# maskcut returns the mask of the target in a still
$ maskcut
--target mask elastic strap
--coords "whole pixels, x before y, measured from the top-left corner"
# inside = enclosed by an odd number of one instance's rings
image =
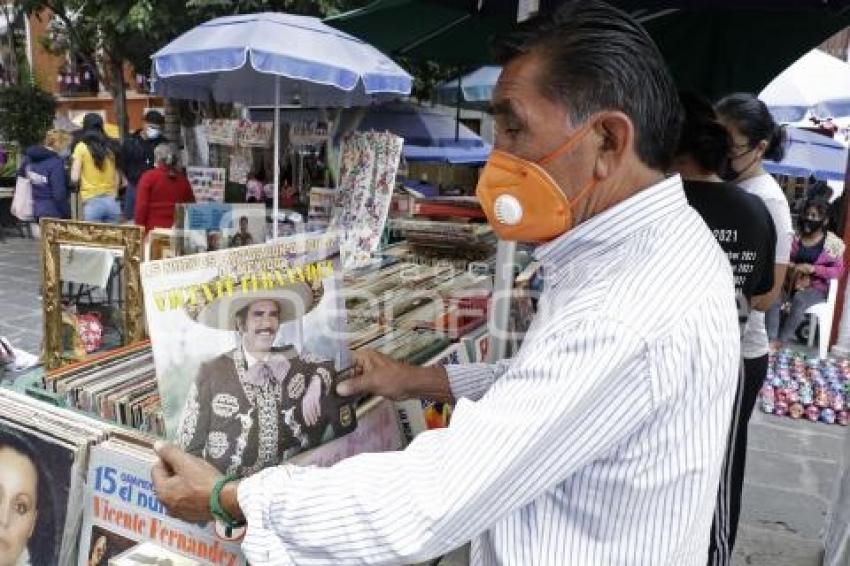
[[[587,123],[580,128],[570,137],[566,140],[557,148],[553,151],[537,161],[537,165],[543,165],[571,150],[590,130],[591,124]]]

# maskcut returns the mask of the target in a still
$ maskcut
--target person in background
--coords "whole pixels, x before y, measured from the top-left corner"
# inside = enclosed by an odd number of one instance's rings
[[[70,218],[71,214],[68,187],[64,160],[61,155],[70,142],[70,137],[66,132],[59,130],[49,130],[46,135],[43,144],[30,146],[26,149],[24,158],[17,175],[29,179],[32,188],[33,210],[33,217],[36,222],[42,217],[65,219]]]
[[[265,202],[264,182],[264,175],[261,170],[255,169],[249,176],[246,186],[246,202],[253,203],[261,203]]]
[[[728,170],[731,138],[724,126],[718,122],[716,114],[709,103],[692,94],[682,94],[681,99],[685,114],[685,121],[672,169],[681,174],[688,203],[700,213],[729,259],[733,272],[742,334],[749,318],[753,297],[769,293],[773,288],[776,235],[771,215],[762,200],[721,179],[720,175]],[[748,424],[763,381],[753,376],[748,381],[740,371],[723,470],[717,496],[708,564],[727,564],[731,557],[736,538],[745,466]]]
[[[138,187],[142,174],[156,166],[156,161],[153,149],[162,144],[169,142],[162,134],[165,121],[163,115],[155,110],[150,110],[145,113],[143,127],[132,134],[123,144],[121,153],[122,159],[122,168],[127,179],[127,185],[124,197],[124,212],[126,217],[132,218],[136,210],[135,205]]]
[[[294,208],[298,203],[298,192],[288,179],[285,179],[280,192],[280,208]]]
[[[179,167],[178,158],[175,148],[167,144],[159,144],[154,151],[156,168],[145,171],[139,179],[138,188],[138,195],[135,205],[135,223],[145,228],[146,233],[155,228],[171,228],[174,224],[175,204],[195,202],[194,195],[187,177]]]
[[[121,178],[116,165],[117,144],[105,134],[103,127],[103,119],[97,114],[90,113],[85,115],[83,122],[83,133],[72,154],[71,182],[79,185],[83,211],[83,220],[93,222],[118,222],[121,218],[121,211],[117,199],[118,190]]]
[[[793,340],[796,330],[802,321],[807,309],[816,304],[826,301],[831,280],[840,278],[844,269],[843,259],[845,244],[838,236],[827,230],[829,205],[826,200],[816,198],[805,203],[798,234],[792,244],[787,290],[790,304],[786,317],[782,317],[783,301],[777,301],[769,310],[766,317],[767,332],[773,347],[776,351]]]

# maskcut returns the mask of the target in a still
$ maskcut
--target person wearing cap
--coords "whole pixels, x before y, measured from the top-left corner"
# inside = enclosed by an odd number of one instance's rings
[[[169,142],[162,134],[165,122],[164,116],[156,110],[148,110],[144,115],[144,126],[129,136],[122,146],[122,168],[127,180],[127,185],[123,203],[125,216],[134,219],[137,188],[142,175],[145,171],[155,168],[156,162],[154,151],[157,145]]]
[[[244,476],[279,462],[285,457],[319,444],[326,428],[331,425],[336,435],[353,423],[350,405],[342,402],[332,389],[335,372],[333,362],[320,360],[305,352],[299,353],[293,346],[273,347],[281,322],[296,320],[318,303],[322,292],[306,283],[296,281],[282,288],[246,293],[240,291],[199,307],[194,315],[196,322],[210,327],[238,332],[236,348],[202,364],[185,402],[176,439],[177,444],[188,453],[203,458],[223,473]]]

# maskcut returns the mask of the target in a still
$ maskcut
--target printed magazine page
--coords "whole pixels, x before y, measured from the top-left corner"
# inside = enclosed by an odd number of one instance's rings
[[[337,241],[333,235],[304,234],[277,240],[273,243],[146,263],[141,267],[145,304],[167,436],[191,454],[204,458],[223,472],[247,476],[265,467],[276,465],[297,453],[352,431],[357,426],[354,405],[336,395],[336,384],[351,364],[345,340],[345,311],[342,303]]]
[[[172,553],[191,559],[187,564],[209,564],[219,566],[244,566],[246,562],[240,550],[238,541],[224,539],[217,534],[214,523],[200,524],[187,523],[170,517],[156,496],[151,479],[151,470],[156,461],[155,454],[113,439],[92,448],[84,504],[84,515],[78,566],[93,564],[142,564],[146,562],[114,561],[118,557],[127,558],[129,550],[137,548],[138,543],[152,542],[166,552],[165,559]],[[161,564],[155,561],[146,564]]]

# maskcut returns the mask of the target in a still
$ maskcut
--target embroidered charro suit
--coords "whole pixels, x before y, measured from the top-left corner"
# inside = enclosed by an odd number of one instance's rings
[[[293,348],[284,351],[274,350],[273,356],[285,356],[288,369],[269,363],[270,368],[278,370],[275,378],[268,374],[262,379],[256,377],[257,372],[249,373],[242,350],[234,350],[202,364],[187,398],[178,430],[177,442],[186,451],[210,462],[223,473],[235,473],[241,476],[249,475],[265,467],[278,464],[285,458],[320,443],[327,426],[331,424],[336,434],[352,429],[354,415],[350,407],[341,403],[334,393],[333,363],[298,355]],[[311,427],[305,426],[302,411],[302,401],[313,378],[321,381],[321,415],[317,424]],[[241,363],[242,371],[237,369]]]

